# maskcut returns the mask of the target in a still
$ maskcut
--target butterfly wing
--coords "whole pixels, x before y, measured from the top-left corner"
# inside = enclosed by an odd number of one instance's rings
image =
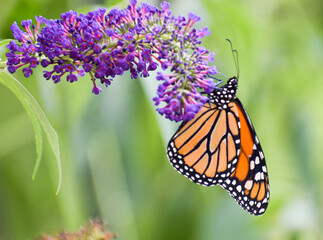
[[[183,175],[189,178],[193,182],[204,185],[209,186],[224,182],[234,171],[237,165],[240,148],[240,126],[236,104],[230,102],[229,108],[225,110],[217,108],[216,104],[212,103],[206,103],[195,117],[195,118],[187,122],[183,122],[169,142],[167,149],[167,154],[174,168]]]
[[[240,122],[240,152],[237,165],[232,175],[225,180],[221,185],[225,189],[229,192],[232,197],[246,210],[250,213],[256,215],[260,215],[264,213],[268,205],[269,199],[269,183],[267,169],[264,155],[255,131],[250,119],[245,109],[240,101],[236,98],[233,102],[236,106]]]

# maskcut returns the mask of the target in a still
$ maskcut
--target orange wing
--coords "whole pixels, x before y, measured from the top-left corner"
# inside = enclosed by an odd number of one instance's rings
[[[237,165],[240,148],[240,125],[238,117],[238,109],[233,102],[228,104],[228,109],[218,109],[216,104],[212,104],[206,103],[198,114],[191,120],[182,124],[169,142],[167,149],[167,153],[171,163],[175,169],[192,181],[196,183],[208,186],[214,185],[223,182],[233,173]]]
[[[262,215],[266,210],[269,200],[269,183],[265,158],[260,143],[250,119],[246,111],[241,102],[237,98],[232,102],[235,102],[240,122],[240,134],[241,144],[240,149],[241,149],[236,167],[231,176],[227,178],[224,182],[220,184],[223,188],[227,190],[230,194],[239,204],[241,206],[250,213],[256,215]]]

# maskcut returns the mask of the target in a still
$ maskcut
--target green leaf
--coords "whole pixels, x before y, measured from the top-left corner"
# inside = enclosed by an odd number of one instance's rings
[[[0,42],[0,48],[5,46],[9,44],[12,40],[13,39],[6,39],[1,41]]]
[[[45,114],[37,102],[27,89],[16,79],[5,71],[0,70],[0,82],[10,89],[16,96],[21,102],[25,108],[32,122],[35,132],[36,149],[37,157],[32,177],[34,179],[38,169],[41,159],[42,151],[43,147],[42,132],[41,126],[42,127],[48,139],[51,148],[56,158],[59,175],[58,185],[56,194],[58,194],[61,185],[62,173],[60,156],[59,143],[58,135],[51,125],[47,118]]]
[[[12,39],[8,39],[0,41],[0,69],[5,69],[7,65],[6,66],[6,61],[2,61],[4,60],[1,58],[5,57],[3,53],[7,50],[9,49],[5,48],[6,45],[9,44],[10,41],[12,41]]]

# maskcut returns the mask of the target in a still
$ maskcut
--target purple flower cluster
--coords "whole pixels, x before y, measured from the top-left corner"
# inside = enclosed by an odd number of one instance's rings
[[[207,27],[199,30],[192,28],[193,24],[201,19],[190,12],[188,19],[182,16],[172,16],[167,2],[163,2],[160,9],[145,3],[137,6],[137,0],[130,0],[130,5],[125,9],[114,8],[109,12],[101,8],[85,15],[72,11],[61,14],[61,19],[49,20],[42,17],[36,17],[36,25],[33,25],[31,20],[22,21],[21,25],[25,31],[21,30],[15,22],[11,27],[14,36],[19,42],[12,41],[7,46],[10,51],[7,55],[8,72],[14,73],[18,68],[22,68],[26,78],[33,73],[32,69],[39,65],[45,68],[52,65],[50,70],[44,72],[44,76],[47,80],[51,79],[56,83],[60,82],[63,77],[71,83],[77,81],[79,77],[89,73],[93,84],[93,93],[98,94],[102,90],[97,84],[97,80],[108,86],[116,75],[120,75],[129,70],[131,78],[148,77],[150,71],[156,70],[159,65],[164,72],[158,72],[157,80],[161,81],[154,99],[156,106],[163,102],[164,106],[157,109],[160,114],[172,120],[178,121],[182,120],[186,121],[192,119],[207,99],[200,91],[207,93],[211,92],[215,86],[213,79],[208,76],[216,73],[216,66],[209,66],[209,62],[213,61],[214,54],[201,46],[201,39],[205,36],[210,34]]]

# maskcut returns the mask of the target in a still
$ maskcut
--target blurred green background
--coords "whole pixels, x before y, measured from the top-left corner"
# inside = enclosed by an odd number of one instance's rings
[[[32,182],[31,177],[36,157],[33,127],[21,104],[7,88],[0,86],[0,239],[32,239],[45,232],[53,234],[61,230],[75,230],[88,219],[98,217],[103,219],[110,230],[115,231],[120,240],[184,239],[188,240],[231,239],[274,239],[280,240],[323,239],[323,113],[322,109],[323,95],[323,20],[322,16],[323,0],[276,0],[272,1],[240,0],[178,0],[170,2],[173,14],[186,16],[191,11],[203,17],[196,27],[209,26],[212,35],[204,38],[203,45],[215,53],[215,63],[219,71],[231,77],[236,74],[231,51],[225,39],[230,38],[239,53],[241,71],[238,96],[247,109],[256,129],[266,156],[269,173],[271,196],[269,207],[263,216],[255,217],[242,210],[226,192],[218,186],[207,188],[194,184],[176,172],[169,163],[165,152],[166,144],[178,126],[157,115],[151,100],[155,93],[157,84],[154,73],[149,79],[133,80],[127,74],[116,80],[98,96],[91,93],[91,83],[88,76],[73,84],[62,82],[56,85],[43,79],[41,70],[26,80],[20,72],[14,75],[33,95],[41,105],[60,137],[63,177],[61,192],[55,197],[58,176],[55,159],[46,140],[43,159],[36,179]],[[126,6],[128,2],[96,0],[0,0],[0,39],[12,38],[9,28],[13,21],[33,18],[36,14],[49,18],[58,18],[61,13],[72,9],[83,13],[100,7]],[[159,6],[160,2],[147,1]]]

